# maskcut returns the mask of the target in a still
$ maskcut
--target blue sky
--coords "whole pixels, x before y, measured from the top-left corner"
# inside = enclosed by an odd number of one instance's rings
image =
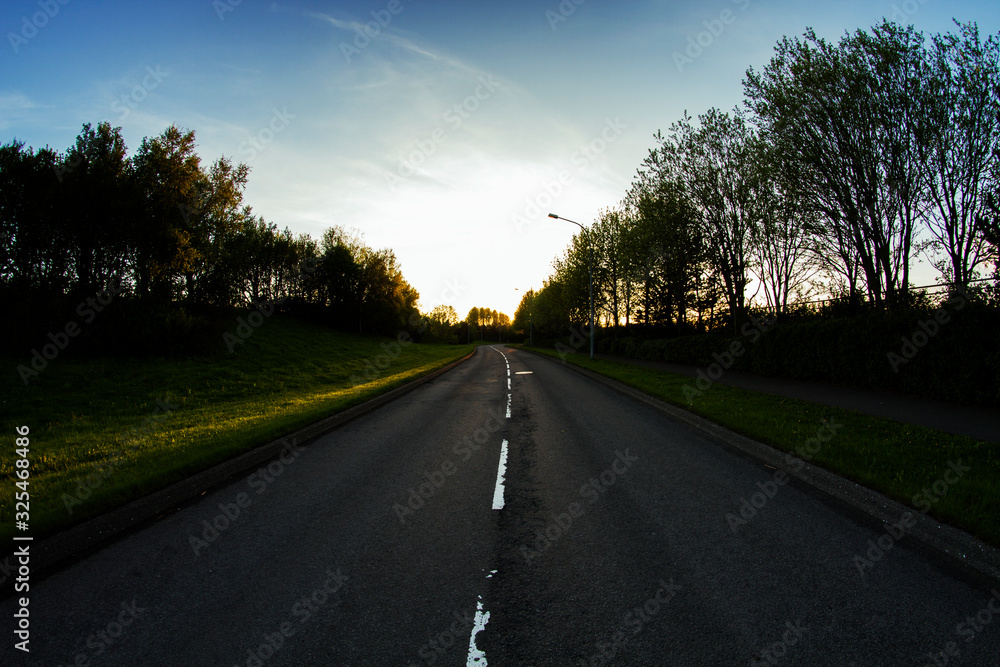
[[[687,110],[694,116],[714,106],[729,110],[742,102],[742,78],[748,66],[762,67],[783,35],[800,35],[809,26],[830,39],[891,17],[930,33],[952,30],[951,18],[976,21],[983,33],[1000,31],[1000,12],[994,2],[923,0],[807,2],[736,0],[689,3],[649,0],[525,0],[450,2],[426,0],[323,1],[191,0],[108,2],[77,0],[5,1],[0,7],[0,144],[16,137],[35,147],[68,148],[84,124],[106,120],[121,128],[130,150],[173,123],[196,132],[199,154],[207,163],[224,154],[252,167],[245,200],[270,222],[316,237],[333,224],[359,229],[371,246],[393,248],[425,311],[446,302],[463,316],[473,306],[488,306],[513,315],[522,290],[540,286],[577,227],[545,217],[550,211],[585,224],[621,200],[660,128],[664,130]]]

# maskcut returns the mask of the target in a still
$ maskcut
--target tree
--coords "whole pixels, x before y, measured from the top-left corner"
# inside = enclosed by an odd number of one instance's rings
[[[565,287],[560,283],[549,280],[545,282],[542,289],[536,292],[532,301],[532,321],[536,340],[564,338],[572,326],[565,294]]]
[[[516,334],[523,335],[527,338],[533,328],[532,314],[533,301],[537,294],[535,290],[529,289],[523,294],[515,313],[512,324],[512,328]]]
[[[643,177],[644,172],[640,172],[640,178],[633,186],[629,196],[636,210],[635,222],[629,232],[625,247],[631,258],[630,277],[641,293],[641,318],[646,325],[672,324],[683,327],[688,323],[690,312],[696,305],[698,290],[706,273],[710,271],[704,246],[703,228],[697,212],[685,197],[681,187],[674,181]],[[643,166],[652,167],[656,158],[653,154]]]
[[[56,168],[61,196],[62,222],[65,226],[68,250],[72,259],[71,279],[75,289],[84,294],[91,294],[107,287],[115,279],[125,282],[130,266],[130,250],[134,236],[134,196],[130,181],[131,165],[120,127],[112,128],[108,122],[101,122],[96,129],[86,123],[76,141]]]
[[[153,139],[145,138],[133,160],[135,167],[133,174],[136,186],[141,194],[141,208],[145,219],[136,222],[135,262],[137,289],[140,295],[162,302],[172,301],[181,291],[181,277],[197,270],[201,256],[193,241],[189,212],[198,210],[203,178],[200,166],[200,159],[195,152],[195,135],[193,131],[183,132],[173,124],[161,135]]]
[[[920,36],[912,30],[885,25],[872,36],[859,31],[835,45],[817,37],[810,28],[801,40],[785,38],[776,46],[776,54],[762,72],[748,70],[744,83],[748,104],[760,126],[775,140],[780,160],[795,164],[796,180],[790,184],[796,197],[822,216],[827,237],[851,247],[839,248],[838,255],[847,261],[856,256],[864,276],[869,297],[878,308],[893,306],[895,296],[906,287],[913,234],[913,220],[919,215],[920,191],[915,187],[914,144],[910,135],[916,117],[911,86]],[[849,276],[853,269],[846,265],[842,271]]]
[[[183,231],[187,236],[195,254],[194,260],[186,264],[183,271],[187,296],[194,302],[204,302],[210,300],[200,284],[200,279],[218,260],[224,239],[239,229],[241,224],[250,216],[250,209],[242,207],[243,193],[250,171],[246,164],[233,164],[228,158],[220,157],[212,165],[209,171],[198,178],[194,195],[195,209],[181,207]],[[273,298],[270,294],[272,285],[268,283],[264,291],[268,293],[267,297],[255,296],[254,301],[263,298]],[[276,240],[277,231],[274,225],[269,231],[269,241]],[[273,256],[266,259],[271,261],[272,268],[276,268]],[[277,246],[272,244],[268,248],[273,254]],[[256,261],[266,260],[262,257]]]
[[[976,24],[959,25],[961,35],[937,35],[932,38],[932,47],[924,74],[920,99],[925,112],[917,133],[922,178],[932,204],[927,219],[927,227],[944,258],[939,267],[953,286],[967,289],[977,267],[989,261],[988,239],[979,221],[987,214],[984,209],[1000,155],[1000,45],[995,35],[981,43]]]
[[[622,320],[627,320],[627,305],[629,301],[630,285],[628,266],[629,262],[625,247],[627,241],[629,228],[632,222],[627,208],[622,207],[602,210],[599,214],[597,221],[589,230],[594,246],[593,272],[595,309],[603,310],[605,320],[611,324],[616,335]]]
[[[761,195],[768,198],[765,216],[755,230],[753,246],[756,257],[754,264],[756,273],[769,308],[774,315],[781,315],[787,312],[791,294],[802,291],[817,270],[810,252],[810,231],[815,228],[815,222],[810,212],[800,201],[792,188],[787,185],[788,181],[795,179],[787,174],[777,159],[772,146],[763,140],[759,140],[756,146],[766,182],[770,184],[770,189]]]
[[[29,294],[62,295],[71,287],[71,245],[62,214],[57,177],[57,170],[61,163],[59,156],[49,148],[37,150],[25,149],[23,143],[16,140],[0,148],[0,217],[3,233],[3,278],[11,294],[24,296]]]
[[[768,184],[760,167],[752,131],[741,115],[725,113],[713,108],[698,117],[699,127],[695,128],[687,116],[672,126],[673,137],[662,144],[663,164],[669,168],[666,180],[676,182],[699,216],[707,259],[722,281],[733,327],[738,329],[746,317],[748,306],[746,291],[749,284],[753,258],[753,243],[757,228],[766,215],[768,204]]]
[[[357,268],[357,285],[355,295],[358,311],[358,333],[374,333],[393,334],[405,328],[408,314],[415,310],[419,295],[404,279],[393,251],[389,249],[375,250],[363,246],[354,257]]]

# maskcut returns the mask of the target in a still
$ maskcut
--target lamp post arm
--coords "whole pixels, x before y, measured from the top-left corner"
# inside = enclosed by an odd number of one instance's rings
[[[559,216],[553,213],[549,213],[548,217],[555,219],[560,219],[576,225],[581,228],[581,234],[586,234],[588,243],[589,253],[588,263],[589,283],[590,319],[589,330],[590,328],[590,359],[594,360],[594,330],[595,320],[594,316],[593,283],[593,244],[591,236],[581,223]]]

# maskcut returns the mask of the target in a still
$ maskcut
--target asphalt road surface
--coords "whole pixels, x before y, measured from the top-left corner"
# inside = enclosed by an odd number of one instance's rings
[[[963,578],[914,548],[893,528],[872,525],[695,430],[550,360],[500,346],[481,348],[469,361],[401,398],[303,447],[291,447],[277,460],[31,584],[31,653],[15,651],[9,629],[4,664],[95,665],[600,665],[998,665],[1000,653],[1000,594]],[[837,423],[815,424],[818,438],[838,437]],[[13,629],[14,598],[0,602],[3,619]]]

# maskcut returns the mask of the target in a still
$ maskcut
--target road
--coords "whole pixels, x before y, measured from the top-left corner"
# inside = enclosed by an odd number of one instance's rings
[[[873,526],[696,430],[545,358],[499,346],[481,347],[469,361],[401,398],[303,447],[293,445],[277,460],[31,584],[31,654],[6,649],[14,664],[51,665],[582,665],[996,665],[1000,649],[1000,594],[962,578],[880,527]],[[16,604],[9,598],[0,602],[0,612],[10,625]],[[817,434],[837,437],[836,425],[816,423]]]

